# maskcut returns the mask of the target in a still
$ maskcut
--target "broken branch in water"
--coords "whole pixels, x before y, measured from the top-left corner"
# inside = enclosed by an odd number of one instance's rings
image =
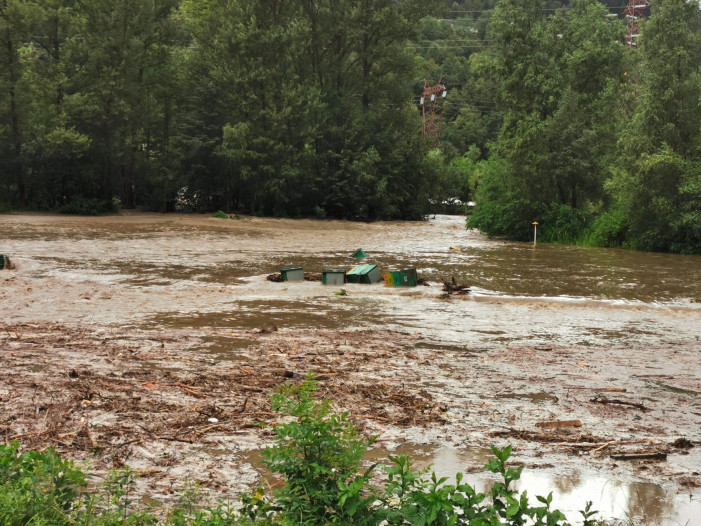
[[[470,292],[469,286],[466,284],[458,284],[453,276],[450,281],[443,281],[443,291],[448,294],[456,294],[460,295],[467,294]]]
[[[650,453],[637,453],[617,454],[613,454],[609,456],[614,460],[666,460],[667,456],[667,453],[652,452]]]
[[[540,422],[536,423],[536,426],[547,429],[573,427],[581,427],[582,425],[580,420],[565,420],[561,421],[550,421]]]
[[[614,404],[628,406],[633,407],[639,409],[643,411],[647,411],[650,409],[642,404],[631,402],[615,399],[610,399],[603,397],[596,397],[590,400],[594,403],[607,404]]]
[[[590,390],[602,392],[627,392],[627,388],[613,387],[599,387],[577,386],[565,386],[565,389],[570,390]]]

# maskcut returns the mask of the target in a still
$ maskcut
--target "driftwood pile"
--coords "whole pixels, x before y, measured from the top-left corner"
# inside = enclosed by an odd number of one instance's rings
[[[320,398],[331,399],[339,411],[349,411],[353,420],[362,427],[369,421],[401,426],[429,426],[445,422],[444,410],[424,389],[386,379],[372,378],[372,371],[385,369],[397,351],[384,341],[386,334],[374,331],[339,332],[323,336],[308,348],[279,332],[274,324],[241,335],[248,340],[258,340],[248,349],[223,360],[215,360],[187,337],[134,331],[128,334],[110,335],[84,327],[72,328],[57,324],[0,324],[0,347],[4,348],[0,385],[0,440],[20,440],[25,448],[60,447],[64,452],[73,450],[94,451],[119,466],[128,456],[126,446],[157,441],[206,444],[208,435],[234,436],[245,430],[266,433],[266,424],[274,424],[281,416],[271,412],[269,395],[282,383],[301,380],[309,371],[317,375]]]
[[[322,282],[322,273],[304,272],[304,280],[314,282]],[[266,279],[267,281],[279,283],[284,281],[281,273],[275,273],[267,276]]]

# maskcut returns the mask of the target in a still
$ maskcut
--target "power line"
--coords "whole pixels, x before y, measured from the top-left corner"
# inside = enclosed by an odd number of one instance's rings
[[[450,9],[449,12],[452,13],[490,13],[494,12],[494,9],[472,10],[456,10]],[[541,9],[542,12],[546,12],[569,11],[577,8],[571,6],[567,7],[564,6],[559,8],[545,8]],[[618,10],[622,11],[626,9],[626,6],[606,6],[608,10]]]
[[[437,45],[435,46],[409,46],[418,49],[432,50],[439,49],[476,49],[483,50],[486,48],[483,46],[479,46],[457,45],[453,45],[445,46]]]
[[[483,39],[485,40],[479,39],[434,39],[436,40],[428,39],[420,39],[419,42],[495,42],[497,39]]]

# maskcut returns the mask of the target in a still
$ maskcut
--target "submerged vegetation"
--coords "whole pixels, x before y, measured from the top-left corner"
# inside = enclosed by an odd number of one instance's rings
[[[652,0],[634,47],[625,42],[624,0],[370,0],[366,1],[168,0],[5,0],[0,3],[0,210],[36,209],[95,215],[133,206],[156,211],[178,210],[358,219],[419,219],[431,210],[431,203],[476,201],[469,223],[490,235],[528,240],[533,220],[541,223],[540,240],[701,254],[701,17],[698,3],[681,0]],[[424,80],[432,86],[442,81],[447,91],[439,103],[440,141],[421,136]]]
[[[273,524],[444,525],[486,526],[503,525],[566,526],[566,516],[551,507],[552,495],[537,497],[534,505],[524,491],[520,493],[512,488],[512,483],[520,478],[523,467],[513,468],[507,464],[512,448],[491,448],[495,456],[484,468],[500,477],[486,494],[478,492],[458,474],[454,483],[414,470],[408,456],[389,457],[389,465],[363,466],[362,458],[375,439],[365,439],[346,415],[333,413],[329,402],[314,399],[316,384],[311,377],[301,383],[283,385],[273,396],[273,410],[289,419],[275,427],[275,444],[264,451],[264,465],[284,479],[285,484],[267,493],[261,488],[243,496],[237,506],[223,503],[213,506],[201,505],[204,494],[192,487],[184,487],[175,505],[166,509],[140,506],[134,502],[135,473],[128,468],[113,472],[99,490],[88,488],[84,471],[72,462],[61,458],[54,449],[20,453],[17,441],[0,447],[0,521],[7,526],[39,525],[66,526],[148,525],[195,526]],[[590,502],[581,513],[584,526],[603,524],[594,518]],[[380,468],[384,468],[386,475],[380,476]]]

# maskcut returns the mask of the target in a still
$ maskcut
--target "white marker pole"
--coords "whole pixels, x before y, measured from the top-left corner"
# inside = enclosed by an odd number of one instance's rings
[[[533,222],[534,230],[534,239],[533,243],[535,247],[536,244],[537,238],[537,226],[540,224],[537,222]]]

